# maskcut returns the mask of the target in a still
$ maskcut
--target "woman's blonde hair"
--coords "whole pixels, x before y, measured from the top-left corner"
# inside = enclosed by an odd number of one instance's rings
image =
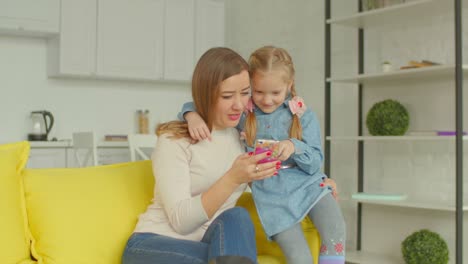
[[[201,56],[194,70],[192,81],[192,95],[194,104],[197,112],[203,119],[211,132],[213,125],[213,119],[216,114],[214,110],[220,94],[221,83],[228,78],[248,70],[248,64],[239,54],[228,48],[220,47],[210,49]],[[173,138],[189,137],[188,127],[186,122],[180,121],[172,121],[163,124],[159,124],[156,130],[158,136],[165,133],[171,133]]]
[[[252,53],[249,59],[249,74],[252,80],[257,73],[263,75],[272,71],[279,72],[282,76],[282,80],[286,83],[291,83],[291,88],[290,93],[291,97],[297,96],[294,83],[295,71],[291,57],[285,49],[272,46],[265,46],[258,49]],[[253,146],[257,129],[256,126],[256,119],[255,114],[252,112],[247,114],[245,127],[246,141],[249,146]],[[302,139],[302,128],[299,117],[293,114],[293,118],[289,133],[290,138]]]

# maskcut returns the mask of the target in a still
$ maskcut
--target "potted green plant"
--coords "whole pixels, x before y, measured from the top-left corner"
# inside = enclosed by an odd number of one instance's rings
[[[401,248],[404,260],[406,264],[447,264],[449,259],[448,255],[449,253],[447,245],[445,241],[441,238],[439,234],[426,229],[422,229],[422,230],[415,232],[407,237],[402,243]]]
[[[392,64],[388,61],[384,61],[382,64],[382,71],[384,72],[388,72],[392,71]]]
[[[395,100],[388,99],[383,101],[378,102],[373,105],[367,114],[366,123],[368,130],[371,135],[376,135],[384,136],[393,135],[395,136],[400,135],[404,135],[408,129],[409,125],[409,115],[407,110],[402,104]]]

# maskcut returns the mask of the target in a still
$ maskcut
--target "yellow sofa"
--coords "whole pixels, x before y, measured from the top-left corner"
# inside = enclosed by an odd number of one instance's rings
[[[153,195],[154,178],[152,174],[151,162],[147,161],[132,162],[103,166],[83,168],[24,169],[29,153],[29,142],[19,142],[10,144],[0,145],[0,216],[0,264],[116,264],[121,263],[121,256],[126,242],[136,223],[138,215],[144,211],[150,202]],[[267,240],[260,226],[250,193],[245,193],[237,203],[249,209],[256,228],[257,244],[260,264],[277,263],[285,263],[283,255],[276,244]],[[316,262],[319,248],[319,235],[310,221],[306,220],[302,223]]]

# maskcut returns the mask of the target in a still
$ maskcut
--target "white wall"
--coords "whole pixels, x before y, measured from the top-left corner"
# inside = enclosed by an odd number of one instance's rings
[[[237,51],[247,59],[254,50],[265,45],[272,45],[285,48],[292,56],[296,71],[296,88],[300,96],[304,98],[307,105],[316,112],[321,122],[323,123],[324,107],[324,34],[324,13],[323,1],[297,0],[286,1],[282,0],[238,0],[234,1],[226,1],[227,10],[226,17],[226,33],[227,45]]]
[[[94,130],[98,138],[102,139],[105,134],[124,134],[136,132],[136,124],[135,112],[139,109],[150,109],[150,130],[154,130],[156,123],[174,119],[182,103],[191,99],[189,84],[146,83],[138,82],[85,80],[71,79],[51,79],[46,76],[46,39],[36,38],[0,36],[0,143],[25,140],[30,128],[29,112],[36,110],[48,110],[52,112],[55,118],[55,123],[49,138],[70,139],[72,131],[85,131]]]

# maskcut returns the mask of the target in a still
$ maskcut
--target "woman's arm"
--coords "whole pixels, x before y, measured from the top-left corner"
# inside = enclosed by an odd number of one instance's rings
[[[234,162],[231,168],[217,181],[206,191],[202,195],[202,203],[209,218],[211,218],[237,188],[242,184],[267,178],[276,175],[279,168],[279,163],[275,161],[258,165],[258,161],[272,155],[266,152],[259,155],[254,155],[251,153],[245,153],[239,156]]]
[[[259,160],[267,157],[267,153],[253,156],[246,153],[241,155],[235,160],[230,169],[226,172],[212,185],[208,188],[203,193],[192,196],[191,190],[190,163],[191,157],[188,148],[189,142],[181,140],[171,140],[164,135],[158,138],[158,142],[152,157],[157,189],[163,203],[164,209],[172,226],[176,232],[184,235],[193,232],[202,225],[214,215],[230,196],[241,184],[273,176],[276,172],[276,163],[274,162],[256,165]],[[258,166],[258,172],[255,170]]]
[[[167,135],[163,135],[158,138],[157,145],[152,156],[153,168],[156,184],[156,190],[162,201],[164,209],[171,225],[175,231],[183,235],[193,232],[209,219],[205,212],[201,199],[201,194],[192,197],[191,188],[190,170],[189,166],[191,157],[187,147],[190,144],[181,140],[175,140],[169,139]]]

